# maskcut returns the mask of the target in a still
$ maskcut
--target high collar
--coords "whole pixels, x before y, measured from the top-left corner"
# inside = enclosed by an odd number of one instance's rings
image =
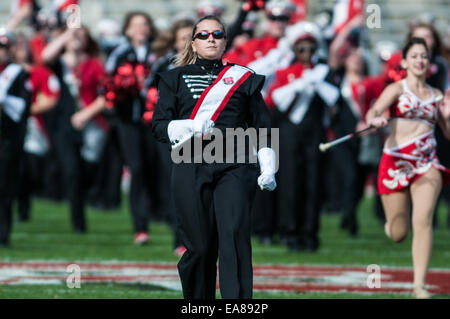
[[[196,65],[203,67],[206,69],[214,69],[219,68],[223,66],[222,60],[221,59],[215,60],[202,59],[198,57],[197,58],[195,62]]]

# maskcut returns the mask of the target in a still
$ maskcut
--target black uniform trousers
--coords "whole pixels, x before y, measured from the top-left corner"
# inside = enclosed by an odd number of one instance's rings
[[[185,299],[214,299],[216,287],[217,258],[219,257],[219,274],[220,290],[222,298],[252,298],[252,267],[250,223],[251,218],[250,214],[256,188],[256,183],[259,170],[257,165],[247,164],[198,164],[182,163],[173,165],[172,172],[172,195],[183,242],[187,249],[178,263],[178,268]]]
[[[111,126],[108,132],[107,138],[100,162],[98,166],[98,171],[92,184],[87,199],[90,204],[100,209],[117,209],[120,207],[121,197],[121,184],[123,168],[123,160],[121,156],[116,126]]]
[[[18,199],[18,212],[20,221],[25,221],[29,220],[30,216],[30,211],[31,197],[33,193],[37,192],[41,189],[43,184],[42,181],[44,176],[42,168],[44,166],[45,156],[36,155],[25,151],[23,153],[23,157],[20,163],[20,169]]]
[[[71,219],[73,230],[77,232],[83,232],[87,229],[85,214],[85,196],[83,188],[82,162],[80,153],[81,139],[79,133],[71,129],[60,129],[52,135],[52,143],[55,156],[61,168],[64,190],[69,203],[71,215]]]
[[[272,240],[278,229],[277,212],[276,202],[277,196],[277,188],[273,191],[269,192],[261,190],[257,188],[253,207],[252,212],[252,234],[259,236],[260,240],[268,239]]]
[[[262,241],[269,239],[271,244],[274,235],[278,232],[278,218],[277,199],[279,188],[277,187],[272,192],[263,191],[257,188],[254,202],[252,210],[252,234],[259,236]],[[271,110],[271,116],[272,128],[279,128],[280,114],[276,111]],[[275,176],[276,180],[278,181],[278,175]]]
[[[364,194],[364,187],[368,176],[373,172],[374,184],[376,187],[377,175],[377,167],[370,165],[364,165],[358,162],[359,146],[358,148],[359,139],[354,139],[335,148],[330,151],[331,156],[333,160],[334,168],[338,178],[339,192],[342,203],[342,211],[341,228],[347,228],[352,236],[358,234],[357,210],[358,204]],[[375,199],[375,209],[377,216],[380,215],[381,201],[378,194]],[[383,214],[382,209],[381,214]]]
[[[9,237],[12,227],[12,203],[16,196],[18,189],[19,173],[20,169],[21,147],[20,141],[2,140],[0,138],[0,245],[9,245]]]
[[[179,232],[179,227],[174,208],[173,202],[171,199],[171,184],[170,186],[172,167],[171,153],[166,143],[156,142],[157,152],[158,156],[156,162],[157,171],[156,172],[156,180],[154,184],[158,186],[156,190],[157,204],[153,207],[161,211],[172,230],[174,237],[174,248],[176,248],[183,245]]]
[[[125,121],[119,119],[117,123],[117,129],[121,152],[125,163],[128,167],[131,173],[130,198],[130,206],[133,222],[133,228],[135,233],[148,231],[148,228],[151,200],[150,196],[151,192],[150,186],[151,172],[154,161],[156,142],[146,130],[152,130],[140,123],[136,123]]]
[[[331,167],[337,180],[337,189],[340,201],[339,207],[342,211],[341,228],[348,228],[350,236],[354,236],[358,234],[357,211],[357,207],[364,194],[364,186],[368,176],[373,172],[374,178],[374,185],[377,186],[377,176],[378,170],[376,164],[371,165],[370,163],[364,164],[360,163],[358,158],[361,152],[361,140],[357,137],[332,149],[328,152],[331,162]],[[356,128],[357,120],[348,106],[347,102],[342,101],[339,105],[340,107],[339,112],[332,124],[332,128],[338,138],[350,133]],[[384,214],[380,198],[377,194],[375,198],[375,208],[374,212],[379,219],[384,219]]]
[[[146,160],[151,162],[151,166],[146,168],[148,172],[149,189],[151,201],[150,218],[152,220],[165,221],[170,220],[171,213],[169,212],[170,200],[170,185],[171,167],[172,163],[170,155],[170,149],[166,143],[159,142],[154,138],[150,127],[146,127],[145,132],[146,147],[147,151]]]
[[[311,105],[302,122],[298,125],[294,124],[288,119],[280,121],[280,153],[278,202],[280,223],[280,230],[287,239],[289,246],[296,248],[306,247],[317,250],[319,243],[318,235],[321,204],[321,188],[323,168],[321,155],[317,145],[323,141],[325,136],[320,117],[315,115],[312,109],[316,105]],[[312,125],[308,124],[314,118],[318,120]]]

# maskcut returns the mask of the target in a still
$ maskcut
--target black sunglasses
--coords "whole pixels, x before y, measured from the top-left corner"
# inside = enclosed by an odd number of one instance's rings
[[[225,34],[225,32],[217,30],[217,31],[210,32],[202,31],[196,34],[193,38],[193,40],[197,39],[204,40],[208,39],[210,35],[212,35],[214,39],[222,39],[226,37]]]
[[[296,45],[295,50],[300,53],[304,53],[304,52],[308,51],[312,53],[313,53],[317,50],[317,46],[297,46]]]

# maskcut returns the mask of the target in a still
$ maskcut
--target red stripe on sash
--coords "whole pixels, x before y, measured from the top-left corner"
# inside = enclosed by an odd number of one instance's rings
[[[216,79],[213,83],[212,85],[208,86],[205,90],[201,95],[195,106],[193,111],[190,117],[190,119],[194,119],[198,111],[198,110],[203,102],[204,99],[208,93],[212,88],[215,84],[219,82],[227,71],[233,66],[230,65],[228,66],[227,66],[221,71]]]
[[[229,91],[220,105],[213,115],[211,119],[214,123],[217,118],[228,102],[233,94],[240,85],[250,76],[252,72],[248,71],[237,81]]]

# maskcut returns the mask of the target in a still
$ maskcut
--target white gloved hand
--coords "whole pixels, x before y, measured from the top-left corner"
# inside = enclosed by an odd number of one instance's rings
[[[258,151],[258,161],[261,169],[261,173],[257,180],[259,186],[261,190],[265,189],[271,191],[275,189],[277,185],[275,180],[276,164],[276,155],[273,149],[265,147]]]
[[[280,38],[277,44],[277,49],[280,50],[281,53],[284,54],[292,50],[292,49],[291,45],[289,41],[286,37],[281,37],[283,38]]]
[[[204,120],[194,119],[193,122],[193,132],[194,136],[199,138],[207,134],[212,133],[213,128],[215,123],[211,120]]]
[[[197,137],[201,137],[206,134],[211,133],[214,125],[214,122],[210,120],[200,120],[198,119],[194,120],[188,119],[183,120],[174,120],[169,122],[168,129],[168,136],[172,146],[189,139],[193,136]]]

